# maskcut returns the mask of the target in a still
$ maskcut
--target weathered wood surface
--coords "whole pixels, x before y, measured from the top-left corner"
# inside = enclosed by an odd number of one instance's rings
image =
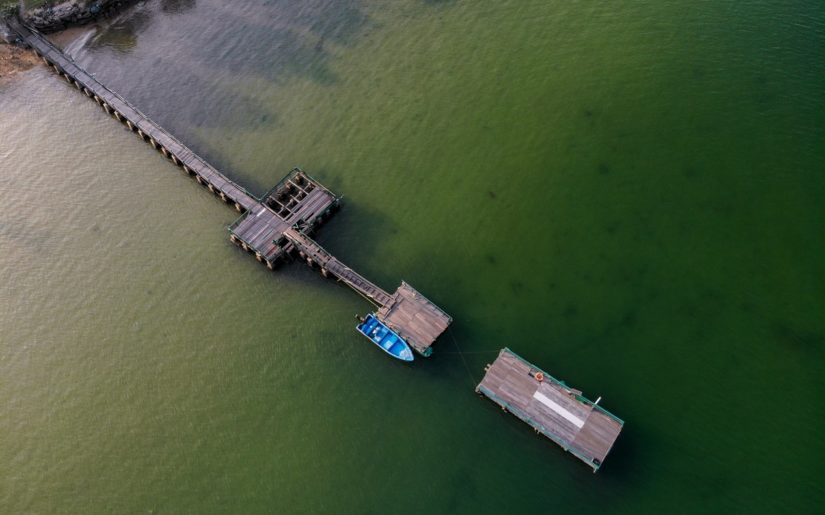
[[[304,223],[309,222],[322,215],[336,200],[332,194],[325,190],[318,188],[309,193],[286,220],[292,225],[296,224],[301,225]]]
[[[257,204],[235,225],[231,228],[231,232],[244,243],[254,252],[261,255],[266,261],[273,262],[283,254],[284,250],[275,243],[290,226],[290,225],[262,204]]]
[[[623,421],[581,396],[579,391],[573,390],[505,348],[489,368],[476,390],[488,397],[576,456],[596,470],[600,467],[622,429]],[[543,381],[538,381],[535,375],[540,372],[545,375]]]
[[[205,187],[211,185],[216,194],[223,193],[227,200],[237,204],[244,210],[248,210],[258,203],[257,199],[240,186],[229,179],[124,99],[106,87],[77,65],[73,60],[52,44],[41,34],[23,25],[17,19],[10,19],[9,25],[43,60],[70,83],[100,104],[102,108],[127,126],[180,166],[184,167],[201,180]]]
[[[408,342],[420,354],[427,356],[431,353],[431,346],[435,341],[447,328],[453,319],[437,306],[405,282],[402,282],[401,286],[394,293],[390,302],[384,304],[377,314],[378,318]]]
[[[391,302],[391,296],[385,291],[362,276],[341,262],[308,236],[294,228],[288,228],[283,235],[300,251],[310,260],[361,294],[375,302],[379,307]]]
[[[12,20],[9,25],[51,68],[79,90],[94,100],[107,112],[196,179],[201,184],[245,214],[230,227],[231,239],[272,268],[278,258],[296,248],[310,265],[317,264],[325,274],[330,274],[379,306],[378,317],[408,341],[413,348],[425,356],[430,354],[432,344],[451,322],[451,318],[436,306],[405,283],[391,295],[356,272],[334,257],[306,234],[314,229],[340,200],[327,189],[296,167],[274,188],[260,200],[225,176],[160,126],[121,97],[104,86],[38,32]]]

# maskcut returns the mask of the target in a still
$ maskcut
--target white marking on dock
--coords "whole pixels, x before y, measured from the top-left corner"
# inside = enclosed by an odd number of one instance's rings
[[[537,390],[533,395],[533,398],[537,400],[561,416],[566,420],[570,422],[579,428],[583,427],[584,421],[576,416],[566,409],[541,393]]]

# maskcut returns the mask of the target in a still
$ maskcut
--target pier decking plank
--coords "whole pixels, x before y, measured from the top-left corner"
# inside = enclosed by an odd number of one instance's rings
[[[8,24],[30,46],[41,56],[75,81],[83,88],[88,89],[92,96],[96,96],[109,107],[110,111],[119,115],[124,121],[128,121],[182,162],[195,154],[165,130],[121,97],[107,88],[75,63],[66,55],[39,33],[21,24],[15,19],[11,19]],[[197,159],[195,163],[188,165],[196,174],[206,177],[213,177],[211,181],[221,185],[217,188],[233,201],[248,209],[258,201],[244,190],[201,159]]]
[[[493,364],[489,365],[485,375],[476,390],[512,413],[592,467],[595,472],[600,467],[622,429],[624,422],[601,407],[581,396],[581,392],[575,390],[529,363],[505,347]],[[541,381],[537,379],[539,373],[544,375]]]
[[[434,342],[448,327],[452,320],[445,312],[405,282],[396,290],[389,302],[385,303],[377,314],[380,320],[392,329],[409,343],[419,353],[426,356],[431,353],[431,346]]]
[[[404,282],[392,296],[341,262],[307,235],[338,205],[339,199],[322,185],[297,168],[293,170],[260,200],[224,175],[142,112],[98,81],[39,33],[14,19],[8,25],[41,57],[70,83],[92,98],[111,115],[141,137],[225,201],[233,204],[245,214],[230,226],[230,238],[272,268],[276,260],[286,253],[296,250],[304,256],[310,265],[317,264],[325,275],[330,274],[380,307],[378,317],[409,342],[414,349],[426,356],[430,354],[432,344],[451,322],[451,318]]]
[[[290,228],[284,232],[284,236],[300,251],[315,263],[331,274],[380,306],[389,302],[392,298],[388,293],[365,278],[338,260],[313,240],[301,232],[293,228]]]

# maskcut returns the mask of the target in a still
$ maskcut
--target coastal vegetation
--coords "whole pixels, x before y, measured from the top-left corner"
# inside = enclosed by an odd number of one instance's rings
[[[13,15],[17,13],[19,8],[19,3],[15,0],[0,0],[0,18],[5,18]]]
[[[134,3],[134,0],[72,0],[60,2],[49,0],[0,0],[0,19],[18,14],[30,25],[43,32],[54,32],[73,26],[85,24],[98,18],[112,15],[120,9]]]

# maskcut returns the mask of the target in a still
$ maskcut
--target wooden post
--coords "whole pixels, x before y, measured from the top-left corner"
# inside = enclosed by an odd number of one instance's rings
[[[235,202],[235,207],[238,212],[241,212],[242,210],[242,209],[241,205],[237,202]]]

